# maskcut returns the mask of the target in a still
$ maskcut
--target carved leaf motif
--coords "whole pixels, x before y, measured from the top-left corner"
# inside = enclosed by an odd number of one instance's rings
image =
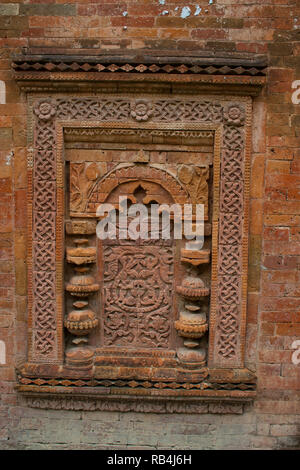
[[[92,190],[98,179],[101,176],[106,172],[106,163],[71,163],[70,168],[70,207],[72,211],[82,212],[86,210],[86,206]]]
[[[209,167],[200,167],[189,165],[181,165],[178,169],[178,177],[181,182],[185,185],[190,196],[191,200],[193,204],[204,204],[205,208],[205,215],[209,214],[208,213],[208,189]]]
[[[71,174],[70,181],[70,195],[71,209],[74,210],[78,210],[81,208],[83,201],[83,194],[81,190],[81,179],[83,174],[84,168],[84,163],[79,163],[81,164],[72,164],[70,167]]]

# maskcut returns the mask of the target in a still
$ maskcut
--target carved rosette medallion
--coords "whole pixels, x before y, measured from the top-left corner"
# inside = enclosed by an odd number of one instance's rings
[[[152,103],[146,100],[137,100],[131,104],[131,116],[138,121],[147,121],[153,114]]]

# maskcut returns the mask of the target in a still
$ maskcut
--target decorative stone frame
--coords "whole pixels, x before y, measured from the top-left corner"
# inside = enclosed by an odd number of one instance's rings
[[[110,95],[102,95],[107,83],[97,83],[96,95],[86,91],[75,97],[59,93],[51,85],[52,96],[45,95],[41,78],[28,95],[28,288],[28,362],[18,370],[19,390],[26,397],[30,405],[44,408],[129,410],[163,412],[242,412],[243,404],[255,397],[255,375],[244,367],[247,295],[249,169],[251,150],[252,100],[250,95],[255,94],[263,81],[262,77],[247,78],[247,96],[242,96],[244,78],[233,80],[239,92],[232,96],[228,91],[228,77],[218,77],[217,91],[211,83],[208,94],[189,83],[188,77],[181,78],[172,94],[169,88],[161,94],[162,77],[157,76],[146,84],[138,83],[130,76],[131,90],[129,95],[128,78],[110,75],[112,81],[109,85]],[[64,249],[64,131],[68,129],[132,129],[165,129],[178,132],[195,131],[209,131],[214,133],[212,249],[211,302],[209,326],[209,353],[208,368],[203,371],[195,382],[168,383],[168,381],[146,385],[141,382],[122,384],[117,380],[109,382],[94,376],[93,369],[87,372],[67,367],[64,362],[63,321],[64,316],[63,305],[64,284],[63,273]],[[156,111],[143,122],[137,122],[129,104],[137,99],[134,92],[150,102]],[[215,102],[223,107],[218,115],[213,108]],[[221,81],[224,95],[218,97],[219,89]],[[120,113],[118,105],[121,99],[124,105]],[[177,80],[177,75],[172,75],[171,83]],[[58,81],[58,88],[65,88]]]

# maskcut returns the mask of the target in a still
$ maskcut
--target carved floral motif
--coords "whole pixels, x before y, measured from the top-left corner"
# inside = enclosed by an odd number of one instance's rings
[[[105,295],[104,320],[105,344],[127,345],[163,348],[169,346],[170,336],[170,325],[172,301],[173,252],[171,248],[163,248],[158,246],[136,247],[115,246],[110,248],[106,247],[104,253],[104,291]]]
[[[47,121],[52,118],[53,118],[56,112],[56,108],[51,99],[43,98],[35,104],[34,108],[34,112],[38,118],[42,121]]]
[[[182,165],[178,168],[178,172],[177,174],[179,179],[186,187],[191,198],[191,202],[194,204],[204,204],[204,213],[206,217],[208,214],[208,189],[209,167],[200,167],[192,165]]]
[[[243,107],[239,104],[235,103],[227,106],[227,107],[224,111],[224,119],[228,124],[233,125],[240,126],[244,124],[245,118],[245,111]]]
[[[137,100],[131,104],[131,116],[138,121],[146,121],[152,116],[153,112],[152,105],[149,101],[143,100]]]
[[[87,200],[90,192],[93,187],[96,180],[105,173],[106,169],[106,163],[71,163],[70,168],[70,205],[71,211],[84,211],[86,207]]]

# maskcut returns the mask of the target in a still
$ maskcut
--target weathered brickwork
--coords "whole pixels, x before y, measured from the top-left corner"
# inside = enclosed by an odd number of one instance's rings
[[[300,0],[219,0],[165,1],[163,5],[157,0],[40,0],[15,1],[2,0],[0,7],[0,80],[6,84],[5,100],[0,96],[0,339],[5,342],[6,356],[4,365],[0,359],[0,449],[125,449],[129,448],[218,449],[277,449],[300,448],[300,366],[292,363],[293,345],[300,335],[300,105],[292,103],[293,82],[300,79]],[[14,391],[16,366],[25,359],[27,350],[26,245],[27,215],[26,202],[27,184],[26,179],[27,139],[26,100],[13,78],[11,66],[12,55],[26,50],[37,53],[46,47],[50,54],[65,53],[94,55],[98,53],[161,51],[165,54],[183,54],[188,50],[196,55],[214,53],[223,56],[235,52],[247,57],[251,54],[265,54],[269,62],[267,84],[260,96],[254,99],[253,114],[253,149],[251,163],[250,215],[246,366],[258,374],[258,396],[253,405],[248,405],[243,415],[193,414],[169,414],[67,411],[27,408]],[[184,5],[190,8],[189,16],[181,18]]]

